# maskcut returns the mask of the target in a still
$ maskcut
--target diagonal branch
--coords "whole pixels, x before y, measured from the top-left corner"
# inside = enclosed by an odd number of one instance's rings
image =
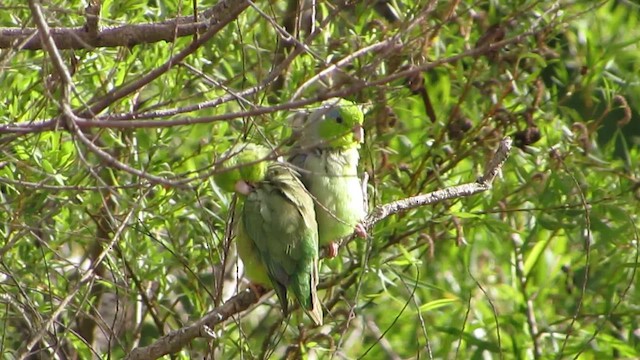
[[[207,31],[163,64],[149,72],[137,80],[112,90],[93,102],[90,107],[79,114],[80,117],[87,118],[92,118],[99,113],[118,100],[130,94],[159,77],[194,52],[213,37],[228,24],[237,18],[250,4],[244,0],[222,0],[213,7],[214,12],[207,23]]]
[[[194,323],[185,327],[175,330],[162,337],[150,345],[133,349],[128,355],[126,359],[131,360],[156,359],[162,356],[178,352],[192,340],[198,337],[211,337],[210,330],[228,319],[232,316],[241,312],[247,309],[253,304],[257,303],[259,299],[251,289],[247,289],[236,295],[223,304]]]
[[[180,350],[192,340],[198,337],[212,337],[211,329],[237,314],[248,309],[252,305],[260,300],[253,292],[247,289],[227,301],[199,320],[188,326],[175,330],[160,338],[150,345],[133,349],[126,360],[143,360],[156,359],[164,355],[174,353]],[[395,214],[419,207],[449,199],[469,196],[475,194],[486,191],[491,189],[493,181],[500,172],[508,157],[512,146],[512,140],[507,137],[501,141],[495,154],[488,164],[484,174],[474,182],[444,189],[396,201],[376,207],[362,223],[368,230],[378,222],[393,214]]]
[[[509,137],[502,139],[494,156],[487,166],[486,172],[476,182],[450,187],[425,194],[423,194],[381,205],[375,208],[363,222],[363,226],[368,229],[378,222],[391,215],[410,210],[419,207],[439,202],[450,199],[469,196],[491,189],[493,181],[500,171],[509,155],[512,145],[512,141]]]

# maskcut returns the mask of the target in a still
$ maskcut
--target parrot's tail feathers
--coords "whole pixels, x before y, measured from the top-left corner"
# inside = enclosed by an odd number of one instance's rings
[[[317,327],[323,325],[323,312],[322,308],[317,291],[317,286],[319,282],[318,269],[318,259],[317,256],[314,260],[310,278],[310,302],[311,308],[307,310],[307,314],[311,318]]]
[[[275,291],[281,305],[282,311],[285,317],[288,315],[288,305],[287,290],[285,286],[279,283],[275,282],[273,282]]]
[[[311,309],[305,309],[307,314],[312,320],[316,326],[323,326],[323,315],[322,306],[319,300],[317,292],[314,287],[311,293]]]
[[[323,324],[323,315],[322,308],[317,293],[318,275],[317,258],[316,256],[310,270],[300,272],[290,287],[291,292],[294,294],[300,306],[310,318],[311,318],[315,325],[320,326]]]

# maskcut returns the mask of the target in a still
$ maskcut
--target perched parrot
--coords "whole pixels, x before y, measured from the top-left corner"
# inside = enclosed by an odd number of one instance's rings
[[[271,153],[266,147],[251,143],[241,143],[226,151],[222,158],[224,171],[216,174],[214,180],[220,188],[228,192],[244,192],[244,189],[235,189],[246,183],[257,183],[266,177],[268,161],[258,161],[264,159]],[[245,275],[253,285],[257,285],[269,290],[273,287],[257,250],[252,240],[247,237],[242,220],[242,209],[244,196],[241,196],[234,215],[235,223],[234,229],[238,253],[244,264]]]
[[[366,213],[362,186],[357,174],[357,167],[359,159],[359,149],[364,137],[363,126],[364,115],[357,105],[345,99],[334,98],[323,102],[319,108],[311,113],[302,123],[293,124],[297,139],[289,160],[300,172],[302,181],[315,200],[315,207],[318,225],[319,245],[328,247],[328,257],[337,256],[337,240],[356,231],[359,236],[366,237],[366,229],[360,224]]]
[[[243,261],[247,278],[255,284],[268,288],[274,288],[282,307],[284,313],[288,315],[288,303],[287,292],[293,293],[298,302],[316,325],[322,325],[323,319],[322,310],[316,289],[318,282],[318,235],[313,200],[291,167],[279,162],[257,162],[270,154],[266,148],[253,144],[242,144],[231,149],[225,167],[232,170],[222,173],[215,180],[223,190],[235,191],[241,196],[235,230],[239,255]]]

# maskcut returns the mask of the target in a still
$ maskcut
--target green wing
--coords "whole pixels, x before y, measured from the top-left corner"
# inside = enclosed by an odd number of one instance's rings
[[[261,161],[270,154],[269,148],[253,143],[238,143],[225,152],[218,160],[214,181],[222,189],[229,192],[237,191],[237,185],[241,180],[248,185],[262,180],[266,175],[268,161]],[[238,253],[243,261],[245,269],[245,276],[252,282],[265,287],[272,287],[255,245],[244,229],[240,210],[234,214],[235,222],[235,230]],[[245,196],[240,196],[239,200],[241,204]],[[241,210],[241,205],[237,208]]]
[[[244,271],[245,277],[253,283],[269,289],[272,287],[271,281],[268,276],[266,268],[262,261],[260,254],[255,244],[246,231],[244,225],[242,218],[238,210],[238,213],[235,218],[235,227],[236,241],[238,254],[242,260],[244,267]]]
[[[287,290],[291,291],[301,306],[318,325],[322,323],[322,312],[316,292],[318,277],[318,238],[313,201],[302,184],[294,175],[292,170],[280,164],[276,163],[269,166],[266,177],[246,199],[243,210],[243,221],[246,234],[254,243],[266,268],[268,275],[279,298],[284,312],[288,312]]]

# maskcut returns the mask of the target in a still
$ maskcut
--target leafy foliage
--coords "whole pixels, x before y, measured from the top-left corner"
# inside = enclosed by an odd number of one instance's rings
[[[326,325],[315,329],[300,313],[283,320],[274,295],[215,329],[215,339],[197,339],[178,353],[181,358],[343,357],[348,358],[539,358],[551,356],[591,359],[640,357],[640,293],[637,285],[640,182],[640,80],[638,6],[626,1],[391,1],[400,19],[385,18],[380,7],[388,2],[368,0],[360,2],[318,1],[313,30],[308,26],[311,11],[294,11],[296,1],[258,1],[184,60],[126,96],[112,100],[104,111],[86,115],[87,107],[106,98],[112,90],[131,85],[193,43],[193,36],[129,47],[60,50],[73,79],[68,105],[93,123],[118,122],[116,126],[84,126],[84,135],[128,170],[114,166],[81,141],[61,120],[65,84],[45,50],[2,49],[0,79],[4,92],[0,115],[0,351],[8,359],[33,353],[41,357],[122,358],[134,347],[148,345],[168,332],[195,321],[245,287],[229,228],[234,201],[211,181],[220,156],[236,142],[248,139],[288,154],[289,116],[298,108],[338,94],[363,104],[366,110],[362,171],[367,173],[370,207],[476,179],[501,138],[512,135],[518,145],[490,192],[397,214],[377,224],[367,240],[349,242],[337,259],[323,261],[321,279]],[[104,26],[150,23],[193,14],[192,3],[159,1],[102,1],[100,22]],[[51,0],[42,5],[49,26],[67,28],[84,26],[84,2]],[[30,9],[22,1],[6,0],[0,6],[0,27],[35,27]],[[131,172],[131,168],[163,178],[162,183]],[[38,123],[60,120],[54,128],[40,129]],[[197,2],[200,11],[214,5],[213,0]]]

